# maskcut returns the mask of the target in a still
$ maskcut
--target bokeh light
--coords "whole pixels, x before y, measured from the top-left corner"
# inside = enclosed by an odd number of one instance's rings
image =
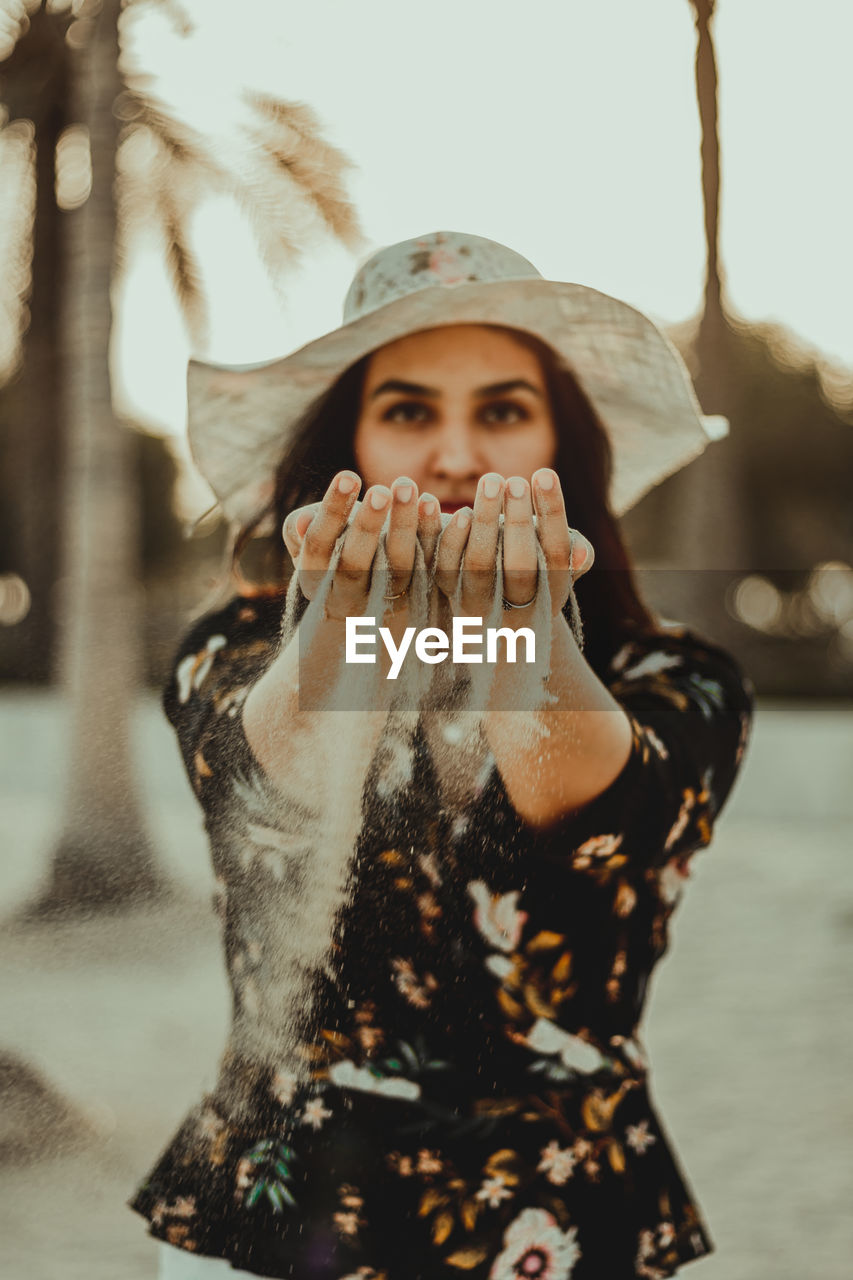
[[[20,362],[22,334],[26,324],[26,301],[30,286],[31,244],[29,232],[33,216],[35,197],[35,168],[34,127],[29,120],[17,120],[0,130],[0,254],[5,280],[4,286],[0,291],[0,381],[7,379]]]
[[[829,625],[843,628],[853,620],[853,567],[841,561],[829,561],[815,566],[811,574],[807,590],[812,605],[816,613]]]
[[[14,573],[0,574],[0,626],[14,626],[24,620],[28,614],[31,606],[31,593],[24,579]]]
[[[72,125],[61,134],[57,144],[55,161],[56,167],[56,197],[58,206],[65,210],[73,210],[84,204],[90,194],[92,185],[92,165],[89,132],[83,125]]]
[[[754,574],[743,578],[735,585],[732,592],[731,609],[735,617],[754,629],[766,632],[774,632],[778,626],[783,612],[782,595],[773,583],[761,575]]]
[[[793,639],[836,635],[837,643],[849,658],[853,653],[849,648],[853,641],[853,567],[843,561],[825,561],[814,566],[804,587],[785,592],[768,578],[760,574],[751,574],[742,578],[730,589],[727,606],[731,615],[753,629],[771,635]]]

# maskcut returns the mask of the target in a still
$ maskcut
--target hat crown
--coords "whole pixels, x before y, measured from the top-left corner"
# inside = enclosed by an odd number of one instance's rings
[[[345,299],[343,319],[348,324],[394,301],[422,290],[437,288],[451,288],[465,284],[536,278],[541,279],[541,273],[524,257],[508,247],[486,238],[455,232],[441,231],[397,243],[379,250],[364,263],[355,276]]]

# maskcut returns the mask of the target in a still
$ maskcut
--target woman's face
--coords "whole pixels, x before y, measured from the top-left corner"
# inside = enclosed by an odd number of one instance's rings
[[[368,359],[354,441],[355,464],[366,485],[389,485],[400,475],[414,479],[419,491],[433,493],[446,513],[473,504],[479,477],[488,472],[529,479],[537,469],[554,465],[558,441],[542,369],[536,354],[508,333],[479,325],[462,324],[421,331],[385,345]]]

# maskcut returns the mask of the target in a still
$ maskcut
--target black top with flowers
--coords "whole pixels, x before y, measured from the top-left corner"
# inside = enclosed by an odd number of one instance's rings
[[[313,1025],[303,1037],[308,1069],[300,1078],[275,1066],[275,928],[289,888],[284,836],[258,822],[258,800],[272,790],[242,733],[241,702],[278,647],[281,602],[240,598],[196,624],[181,647],[164,699],[209,831],[234,1009],[233,1026],[215,1090],[201,1098],[130,1202],[160,1239],[260,1275],[308,1280],[517,1280],[622,1280],[671,1276],[681,1264],[713,1251],[712,1240],[650,1099],[640,1024],[650,972],[668,947],[668,925],[696,850],[707,844],[743,757],[752,711],[752,685],[727,653],[676,624],[652,634],[633,628],[620,635],[603,678],[632,721],[632,752],[618,779],[579,813],[543,833],[527,827],[512,808],[493,760],[465,811],[443,809],[424,734],[417,735],[413,775],[391,805],[368,789],[353,886],[316,985]]]

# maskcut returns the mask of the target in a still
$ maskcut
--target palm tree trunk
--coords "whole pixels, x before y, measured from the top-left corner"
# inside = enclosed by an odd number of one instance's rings
[[[718,112],[718,78],[715,50],[711,27],[716,0],[691,0],[695,13],[697,40],[695,60],[695,78],[701,133],[702,184],[706,249],[706,273],[703,311],[700,326],[699,346],[707,351],[710,345],[716,345],[725,326],[723,303],[723,284],[719,250],[720,180],[720,158]]]
[[[87,43],[79,52],[74,84],[75,118],[89,129],[94,183],[88,201],[68,216],[67,305],[65,315],[65,381],[68,434],[66,490],[66,571],[60,644],[60,674],[70,708],[69,762],[61,836],[53,860],[51,883],[35,909],[40,912],[119,907],[156,895],[163,888],[140,807],[130,742],[131,712],[141,670],[140,589],[138,583],[138,521],[136,487],[132,482],[128,432],[116,424],[111,401],[109,346],[112,319],[110,293],[116,223],[113,187],[118,125],[112,108],[121,86],[117,69],[119,0],[105,0]]]
[[[704,412],[729,414],[732,410],[730,368],[727,350],[730,331],[725,312],[723,278],[719,246],[720,206],[720,157],[717,65],[712,30],[715,0],[691,0],[695,15],[697,38],[695,61],[696,94],[701,132],[701,175],[703,198],[706,257],[704,300],[695,346],[698,367],[695,381]],[[719,457],[727,452],[731,442],[727,440],[724,445],[712,448],[703,460]]]
[[[648,588],[653,605],[664,615],[677,618],[724,644],[737,644],[738,630],[725,607],[726,589],[746,563],[737,400],[732,378],[731,344],[732,332],[725,314],[723,275],[719,247],[720,199],[720,153],[718,123],[718,80],[712,28],[715,0],[690,0],[697,31],[695,67],[697,101],[701,128],[701,168],[706,246],[706,273],[703,307],[693,345],[696,391],[704,412],[721,414],[731,419],[730,437],[710,445],[704,454],[667,483],[660,516],[666,532],[665,573],[653,573]]]
[[[4,430],[2,496],[6,567],[21,575],[29,590],[32,604],[26,618],[13,627],[0,628],[0,675],[46,683],[52,675],[54,648],[54,589],[58,576],[60,487],[62,443],[59,353],[59,306],[63,285],[60,213],[55,199],[54,160],[57,142],[67,122],[68,53],[61,22],[42,8],[31,14],[29,28],[3,67],[4,97],[12,119],[31,120],[35,127],[35,214],[33,228],[31,280],[28,302],[29,319],[21,369],[2,390],[2,415]]]

